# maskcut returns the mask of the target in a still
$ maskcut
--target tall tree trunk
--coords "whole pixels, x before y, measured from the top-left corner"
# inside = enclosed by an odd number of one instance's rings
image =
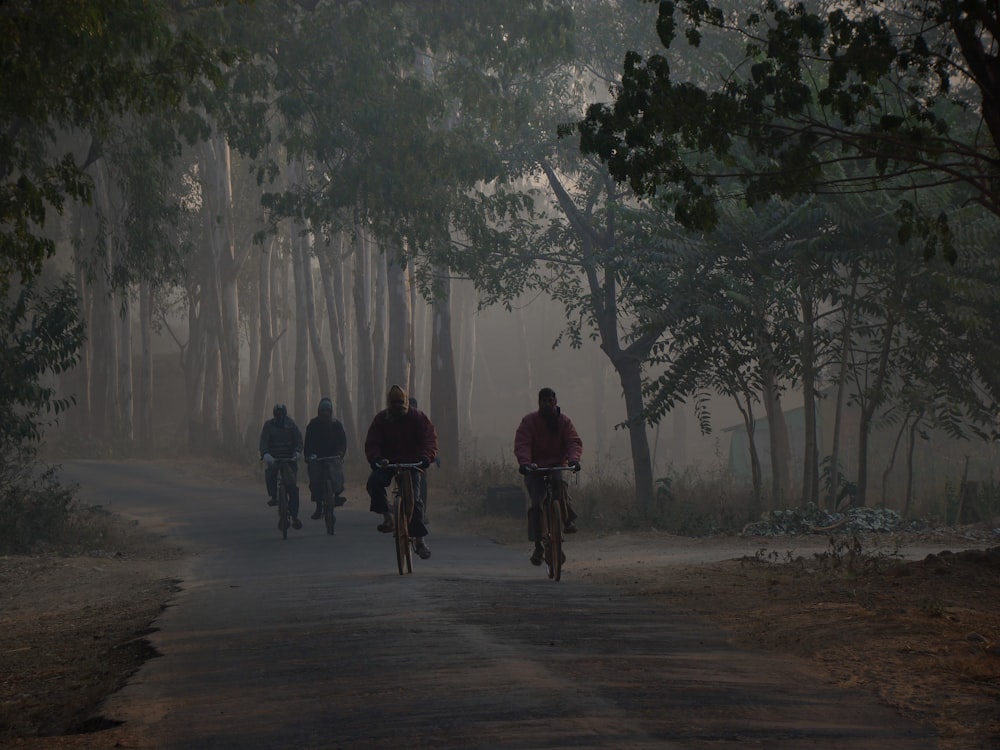
[[[132,337],[131,333],[132,311],[126,288],[115,293],[114,299],[118,301],[118,308],[116,334],[118,340],[116,348],[116,367],[117,371],[116,382],[117,389],[113,403],[115,419],[115,442],[130,444],[134,438],[134,404],[132,368]]]
[[[308,254],[303,237],[297,229],[292,232],[291,243],[293,277],[294,281],[295,319],[294,327],[295,337],[294,362],[294,402],[289,411],[295,420],[304,424],[307,414],[311,413],[309,402],[309,332],[307,322],[308,316],[305,287],[311,283],[304,269],[305,265],[303,256]]]
[[[886,382],[889,365],[889,356],[896,327],[896,320],[894,315],[890,313],[883,328],[883,338],[878,357],[875,375],[870,388],[866,392],[859,421],[858,450],[858,470],[857,493],[855,499],[856,504],[862,507],[866,505],[867,497],[869,446],[870,435],[874,418],[884,399]]]
[[[354,250],[355,275],[352,289],[353,293],[355,328],[355,340],[357,356],[357,378],[356,391],[358,395],[358,423],[363,433],[377,410],[374,392],[375,383],[374,360],[369,302],[372,286],[366,245],[363,235],[363,226],[359,216],[355,223]]]
[[[406,389],[411,388],[413,325],[406,261],[399,249],[394,248],[385,252],[383,259],[386,270],[386,283],[385,287],[387,326],[378,326],[375,330],[386,330],[386,368],[385,385],[397,384]]]
[[[819,461],[818,430],[816,416],[817,395],[816,391],[817,369],[815,345],[815,303],[808,280],[804,278],[799,283],[799,296],[802,319],[801,357],[802,369],[802,384],[804,419],[803,470],[800,505],[804,506],[809,503],[819,504]]]
[[[460,444],[464,444],[475,436],[472,417],[472,408],[476,384],[476,366],[478,346],[477,327],[478,316],[475,307],[474,290],[470,284],[460,282],[457,286],[459,292],[455,295],[456,284],[452,285],[453,292],[452,297],[453,301],[458,300],[458,376],[458,412],[460,416],[459,429]]]
[[[765,366],[762,379],[762,397],[768,422],[770,447],[771,451],[772,507],[783,508],[789,498],[791,480],[790,463],[790,444],[787,423],[782,407],[780,392],[771,367]]]
[[[448,269],[437,265],[434,270],[435,295],[432,305],[432,336],[431,353],[430,416],[437,430],[442,464],[450,470],[458,469],[461,458],[459,451],[459,434],[457,392],[452,334],[450,279]]]
[[[317,387],[320,397],[331,396],[331,380],[326,356],[321,343],[316,307],[313,269],[311,252],[303,252],[300,258],[302,266],[304,303],[306,318],[305,325],[307,329],[311,351],[317,374]],[[308,249],[307,241],[303,241],[303,251]]]
[[[153,447],[153,417],[152,412],[154,377],[154,367],[152,346],[153,336],[152,324],[153,308],[152,292],[148,281],[142,281],[139,286],[140,345],[141,349],[139,375],[137,379],[136,435],[141,446],[147,454]]]
[[[205,237],[205,247],[211,258],[211,279],[215,289],[210,299],[216,307],[212,317],[215,324],[215,334],[219,355],[219,416],[220,436],[224,446],[237,446],[242,436],[240,426],[240,397],[241,381],[240,368],[239,307],[237,277],[238,267],[236,257],[231,174],[230,149],[224,133],[214,132],[210,138],[202,143],[199,150],[201,166],[202,212]]]
[[[245,441],[247,446],[255,449],[262,424],[267,416],[267,398],[270,381],[272,358],[275,342],[273,330],[271,296],[271,282],[272,250],[275,243],[273,238],[258,256],[258,356],[256,362],[256,376],[254,381],[253,400],[247,425]]]
[[[92,268],[92,316],[87,329],[91,340],[93,370],[91,402],[93,406],[93,423],[96,434],[105,439],[111,439],[115,436],[118,388],[117,347],[117,318],[109,276],[113,264],[111,242],[107,228],[100,232],[97,243],[94,248],[95,258]],[[91,175],[94,181],[94,202],[101,222],[108,223],[111,210],[109,190],[104,160],[98,160],[91,169]]]
[[[387,373],[388,361],[388,302],[387,298],[388,280],[387,253],[370,241],[370,256],[374,283],[370,291],[372,306],[372,336],[373,346],[374,386],[377,404],[383,404],[389,386]],[[405,386],[405,381],[401,381],[398,385]]]
[[[359,440],[348,378],[347,359],[345,355],[346,332],[341,314],[344,307],[336,286],[334,267],[343,265],[343,256],[338,252],[332,259],[326,254],[319,255],[321,277],[329,323],[329,334],[336,385],[334,402],[337,406],[337,414],[345,429],[346,434],[354,441]],[[342,243],[342,238],[334,245],[339,248]]]
[[[838,372],[834,421],[830,458],[827,508],[831,511],[835,510],[837,505],[841,480],[840,467],[840,443],[847,386],[847,377],[851,343],[853,332],[859,270],[856,266],[853,270],[851,291],[846,306],[844,328],[841,335],[841,346]]]
[[[625,401],[635,485],[635,494],[634,498],[637,508],[647,510],[652,508],[654,497],[654,490],[651,458],[645,421],[637,417],[642,414],[643,406],[641,369],[642,362],[624,354],[612,361],[619,376]]]

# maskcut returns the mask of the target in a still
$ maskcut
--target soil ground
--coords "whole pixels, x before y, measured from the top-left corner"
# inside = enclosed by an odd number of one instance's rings
[[[573,539],[574,548],[587,551],[575,565],[580,576],[658,599],[680,614],[701,618],[728,631],[741,646],[811,659],[839,686],[868,691],[904,715],[937,728],[943,750],[1000,748],[1000,535],[986,527],[888,537],[782,537],[754,540],[755,553],[746,555],[747,539],[735,537],[690,540],[656,532],[598,535],[582,532]],[[0,747],[14,747],[47,736],[53,748],[85,748],[106,722],[96,712],[102,699],[119,689],[153,652],[143,636],[176,591],[185,553],[133,525],[119,521],[113,548],[72,556],[52,555],[0,557]],[[435,495],[435,522],[526,547],[520,523],[473,517],[452,511]],[[921,560],[903,561],[898,553],[908,546],[941,548]],[[734,556],[721,562],[698,562],[728,551]]]

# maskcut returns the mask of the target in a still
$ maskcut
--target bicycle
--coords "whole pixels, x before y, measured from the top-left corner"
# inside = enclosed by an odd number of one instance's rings
[[[330,536],[335,534],[335,508],[345,504],[346,500],[333,490],[333,484],[330,471],[331,466],[338,466],[342,464],[342,457],[338,456],[317,457],[311,456],[308,460],[312,462],[320,462],[324,464],[323,498],[322,508],[326,531]]]
[[[287,540],[287,532],[292,523],[289,510],[288,489],[295,484],[286,478],[292,474],[288,467],[295,465],[295,459],[273,459],[277,469],[276,486],[276,502],[279,520],[278,528],[282,533],[282,538]]]
[[[566,495],[566,485],[561,481],[553,481],[552,477],[561,472],[579,472],[578,468],[563,466],[531,469],[530,472],[543,475],[545,490],[540,506],[541,516],[541,540],[548,577],[558,582],[561,578],[561,570],[566,558],[562,550],[564,524],[568,516],[568,503]]]
[[[412,556],[416,549],[416,540],[409,535],[409,526],[415,507],[415,499],[413,477],[413,471],[423,472],[420,463],[389,463],[381,465],[382,469],[393,471],[392,508],[394,527],[393,533],[398,567],[400,575],[412,573]]]

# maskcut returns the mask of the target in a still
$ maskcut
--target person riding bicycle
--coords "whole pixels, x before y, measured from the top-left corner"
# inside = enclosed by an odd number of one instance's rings
[[[579,471],[583,446],[582,441],[569,417],[561,412],[554,389],[546,387],[538,392],[538,410],[529,413],[523,417],[515,433],[514,452],[521,474],[525,476],[525,483],[531,502],[528,512],[528,530],[529,540],[534,542],[534,549],[529,560],[534,565],[541,565],[544,553],[541,541],[541,502],[545,494],[545,480],[542,474],[532,473],[533,469],[566,466]],[[567,505],[567,517],[563,531],[568,534],[576,532],[575,522],[577,515],[570,504],[568,490],[565,494]],[[551,477],[551,481],[567,482],[558,475]]]
[[[342,423],[333,417],[333,404],[331,398],[323,397],[319,403],[316,416],[307,424],[304,440],[304,453],[309,459],[307,466],[311,499],[317,506],[310,519],[317,520],[323,518],[324,487],[328,470],[335,498],[335,506],[341,506],[344,502],[340,495],[344,487],[344,477],[342,464],[338,462],[321,462],[311,460],[320,457],[339,457],[342,461],[347,452],[347,436]]]
[[[421,411],[410,406],[406,392],[402,387],[393,384],[387,395],[387,407],[375,416],[367,432],[364,449],[372,471],[365,486],[370,497],[370,512],[382,513],[384,521],[376,527],[380,532],[391,533],[394,529],[393,517],[388,505],[387,488],[393,478],[393,472],[384,467],[389,463],[418,463],[422,469],[427,469],[437,456],[437,433],[429,418]],[[415,541],[417,554],[423,559],[429,558],[431,553],[424,541],[428,531],[423,519],[422,501],[418,490],[415,494],[415,508],[410,523],[409,534]]]
[[[276,460],[289,459],[293,462],[284,464],[284,480],[288,488],[289,512],[292,517],[292,528],[299,529],[303,526],[298,518],[299,502],[299,491],[296,483],[297,475],[297,462],[301,455],[303,447],[303,438],[298,426],[287,414],[287,407],[280,403],[273,407],[273,417],[263,424],[259,442],[259,450],[261,458],[266,464],[265,483],[269,497],[268,506],[277,505],[276,494],[279,467]]]

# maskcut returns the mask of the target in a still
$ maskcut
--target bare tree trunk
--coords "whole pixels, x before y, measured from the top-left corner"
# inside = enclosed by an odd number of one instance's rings
[[[91,389],[92,355],[93,336],[89,325],[92,320],[93,303],[90,285],[87,280],[83,262],[78,251],[74,256],[74,271],[76,287],[81,303],[81,315],[88,327],[88,337],[81,348],[79,363],[74,371],[74,390],[77,400],[76,407],[70,412],[73,428],[81,435],[90,434],[92,413],[91,402]],[[82,242],[83,230],[81,225],[83,212],[79,210],[77,219],[78,223],[77,236]]]
[[[876,372],[862,405],[859,423],[858,448],[858,469],[857,492],[855,499],[856,504],[862,507],[866,505],[867,497],[869,446],[870,434],[874,417],[884,398],[890,353],[896,325],[895,317],[891,313],[884,324],[883,337],[876,368]]]
[[[117,365],[118,326],[112,291],[109,282],[110,269],[113,265],[111,242],[106,227],[95,249],[97,256],[93,271],[92,298],[92,316],[88,326],[88,332],[93,342],[92,351],[93,373],[91,402],[93,406],[93,422],[96,433],[107,440],[115,437],[117,429],[118,370]],[[94,182],[94,202],[101,221],[107,223],[112,209],[104,161],[100,160],[93,165],[91,172]]]
[[[382,404],[388,389],[387,361],[388,351],[388,303],[387,297],[388,283],[387,253],[377,247],[372,241],[369,245],[371,249],[369,257],[372,264],[374,283],[369,292],[371,296],[374,385],[377,404]],[[406,380],[398,384],[404,386]]]
[[[220,434],[223,445],[237,446],[242,436],[239,422],[241,381],[239,351],[240,347],[239,334],[238,268],[236,257],[230,155],[229,145],[224,134],[216,132],[200,146],[203,224],[205,232],[205,248],[211,259],[211,278],[215,288],[210,298],[217,308],[212,317],[215,323],[215,336],[218,347],[220,372],[219,382]]]
[[[386,272],[387,326],[386,349],[387,355],[385,385],[397,384],[406,389],[411,389],[412,353],[412,331],[413,325],[406,261],[396,249],[390,255],[388,250],[384,257]],[[378,326],[376,330],[383,330],[383,326]]]
[[[458,469],[462,458],[459,452],[459,433],[457,392],[452,335],[450,280],[448,269],[438,265],[434,270],[435,295],[432,306],[433,320],[432,325],[430,415],[438,433],[440,453],[444,467]]]
[[[844,329],[841,336],[842,341],[837,382],[837,391],[829,471],[829,489],[827,506],[830,511],[835,510],[837,505],[841,478],[840,471],[840,442],[843,418],[843,411],[846,394],[850,347],[852,338],[858,278],[858,268],[852,274],[852,286],[850,295],[846,303],[847,305]]]
[[[458,311],[458,389],[459,437],[461,445],[475,436],[472,419],[472,407],[476,383],[476,355],[478,350],[477,331],[478,316],[476,316],[474,291],[470,283],[461,283],[457,285],[453,284],[452,289],[458,288],[459,293],[452,295],[453,300],[459,300]]]
[[[343,320],[340,316],[344,306],[338,298],[341,296],[336,289],[333,267],[342,265],[343,259],[339,252],[332,259],[324,253],[319,256],[321,276],[329,324],[330,342],[333,355],[333,363],[336,382],[335,401],[339,419],[343,423],[346,434],[354,440],[358,439],[357,426],[353,414],[353,407],[348,379],[347,360],[345,354],[345,345],[346,333]],[[342,245],[342,239],[336,243],[337,248]]]
[[[768,421],[771,453],[772,499],[772,507],[780,508],[785,505],[789,496],[790,478],[790,445],[787,424],[782,408],[780,394],[772,372],[765,365],[762,380],[762,396]]]
[[[116,335],[118,340],[116,348],[117,390],[113,403],[115,418],[115,440],[131,443],[134,437],[133,409],[134,405],[132,369],[132,338],[131,334],[132,310],[128,297],[127,290],[120,290],[113,296],[118,302],[118,307]]]
[[[819,504],[819,463],[818,430],[816,416],[817,395],[816,390],[817,370],[815,344],[815,303],[811,295],[811,288],[807,279],[801,279],[799,286],[799,295],[802,318],[802,335],[801,350],[804,421],[803,470],[800,503],[803,507],[808,503]]]
[[[152,409],[154,380],[152,342],[152,327],[153,305],[150,284],[144,280],[139,286],[140,343],[141,351],[139,375],[137,381],[136,431],[138,440],[143,449],[148,453],[153,447],[153,422]]]
[[[291,242],[292,265],[294,284],[295,315],[294,390],[294,404],[290,413],[296,421],[304,422],[306,414],[310,413],[308,403],[309,340],[306,286],[311,284],[311,280],[306,278],[304,258],[307,252],[303,238],[298,231],[293,231]]]
[[[308,335],[312,354],[317,373],[317,386],[320,397],[329,396],[331,392],[331,380],[326,358],[321,342],[316,310],[314,283],[311,253],[303,252],[299,258],[302,265],[304,303],[306,318],[305,325]],[[307,244],[303,241],[303,250],[307,250]]]
[[[354,247],[355,251],[355,270],[353,288],[354,314],[355,319],[357,363],[358,423],[362,431],[366,431],[368,423],[377,411],[374,393],[375,381],[373,345],[369,307],[371,286],[370,265],[366,251],[366,244],[362,235],[363,225],[359,218],[355,223]]]
[[[258,337],[259,342],[256,375],[254,384],[252,405],[247,425],[245,441],[248,447],[256,447],[256,441],[260,431],[260,426],[267,417],[267,396],[269,387],[272,358],[275,342],[273,330],[271,298],[271,270],[272,250],[274,243],[273,238],[258,256]]]

